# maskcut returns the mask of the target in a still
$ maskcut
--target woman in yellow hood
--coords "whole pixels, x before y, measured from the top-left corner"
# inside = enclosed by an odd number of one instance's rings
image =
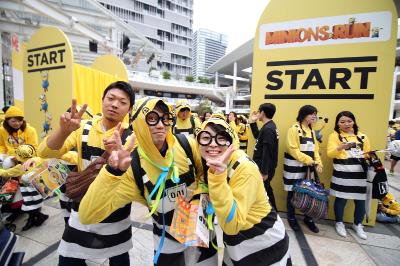
[[[227,256],[224,256],[224,262],[228,265],[270,265],[276,263],[286,265],[291,263],[290,255],[288,250],[289,240],[283,222],[276,212],[271,208],[263,186],[263,182],[257,166],[242,150],[238,150],[238,141],[234,129],[224,120],[217,118],[211,118],[202,124],[201,129],[197,136],[197,140],[202,158],[205,160],[208,169],[204,169],[205,173],[205,180],[208,184],[209,194],[213,208],[223,231],[223,241],[225,245]]]

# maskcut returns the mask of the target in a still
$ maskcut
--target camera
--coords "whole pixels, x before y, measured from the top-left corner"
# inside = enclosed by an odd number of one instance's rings
[[[356,148],[357,147],[357,143],[355,142],[349,142],[348,145],[349,143],[349,148]]]

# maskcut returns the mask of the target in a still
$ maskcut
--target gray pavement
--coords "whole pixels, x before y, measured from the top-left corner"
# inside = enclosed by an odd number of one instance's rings
[[[336,234],[333,221],[323,220],[317,222],[321,232],[317,234],[310,232],[301,222],[302,232],[294,232],[288,225],[285,213],[280,213],[290,238],[290,248],[292,259],[294,265],[381,265],[400,265],[400,224],[383,224],[377,223],[375,227],[365,227],[368,237],[367,241],[359,239],[350,228],[350,224],[346,225],[349,234],[345,239]],[[19,236],[17,251],[25,251],[24,265],[41,265],[45,266],[58,264],[57,246],[63,232],[64,222],[58,202],[54,198],[46,200],[43,212],[49,214],[50,218],[40,227],[35,227],[25,232],[20,231],[28,217],[22,214],[16,221],[17,228],[16,232]],[[140,266],[152,265],[153,249],[153,243],[150,220],[146,218],[147,209],[140,204],[133,204],[132,218],[133,248],[130,252],[131,265]],[[390,190],[400,202],[400,164],[396,167],[397,173],[389,178]],[[106,259],[101,261],[88,261],[88,265],[109,265]],[[222,246],[220,237],[217,245]]]

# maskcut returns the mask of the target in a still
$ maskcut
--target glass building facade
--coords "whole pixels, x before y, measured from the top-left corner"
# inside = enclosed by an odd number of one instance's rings
[[[214,75],[211,73],[207,73],[206,70],[214,63],[218,60],[225,55],[226,50],[228,43],[228,39],[226,35],[215,32],[210,30],[204,29],[199,29],[194,33],[193,38],[193,47],[192,70],[192,76],[197,77],[205,77],[209,78]]]

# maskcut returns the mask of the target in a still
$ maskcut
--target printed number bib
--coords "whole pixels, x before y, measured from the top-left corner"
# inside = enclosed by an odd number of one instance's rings
[[[353,158],[363,158],[364,156],[363,152],[360,148],[356,147],[358,148],[351,148],[349,151],[350,156]]]

